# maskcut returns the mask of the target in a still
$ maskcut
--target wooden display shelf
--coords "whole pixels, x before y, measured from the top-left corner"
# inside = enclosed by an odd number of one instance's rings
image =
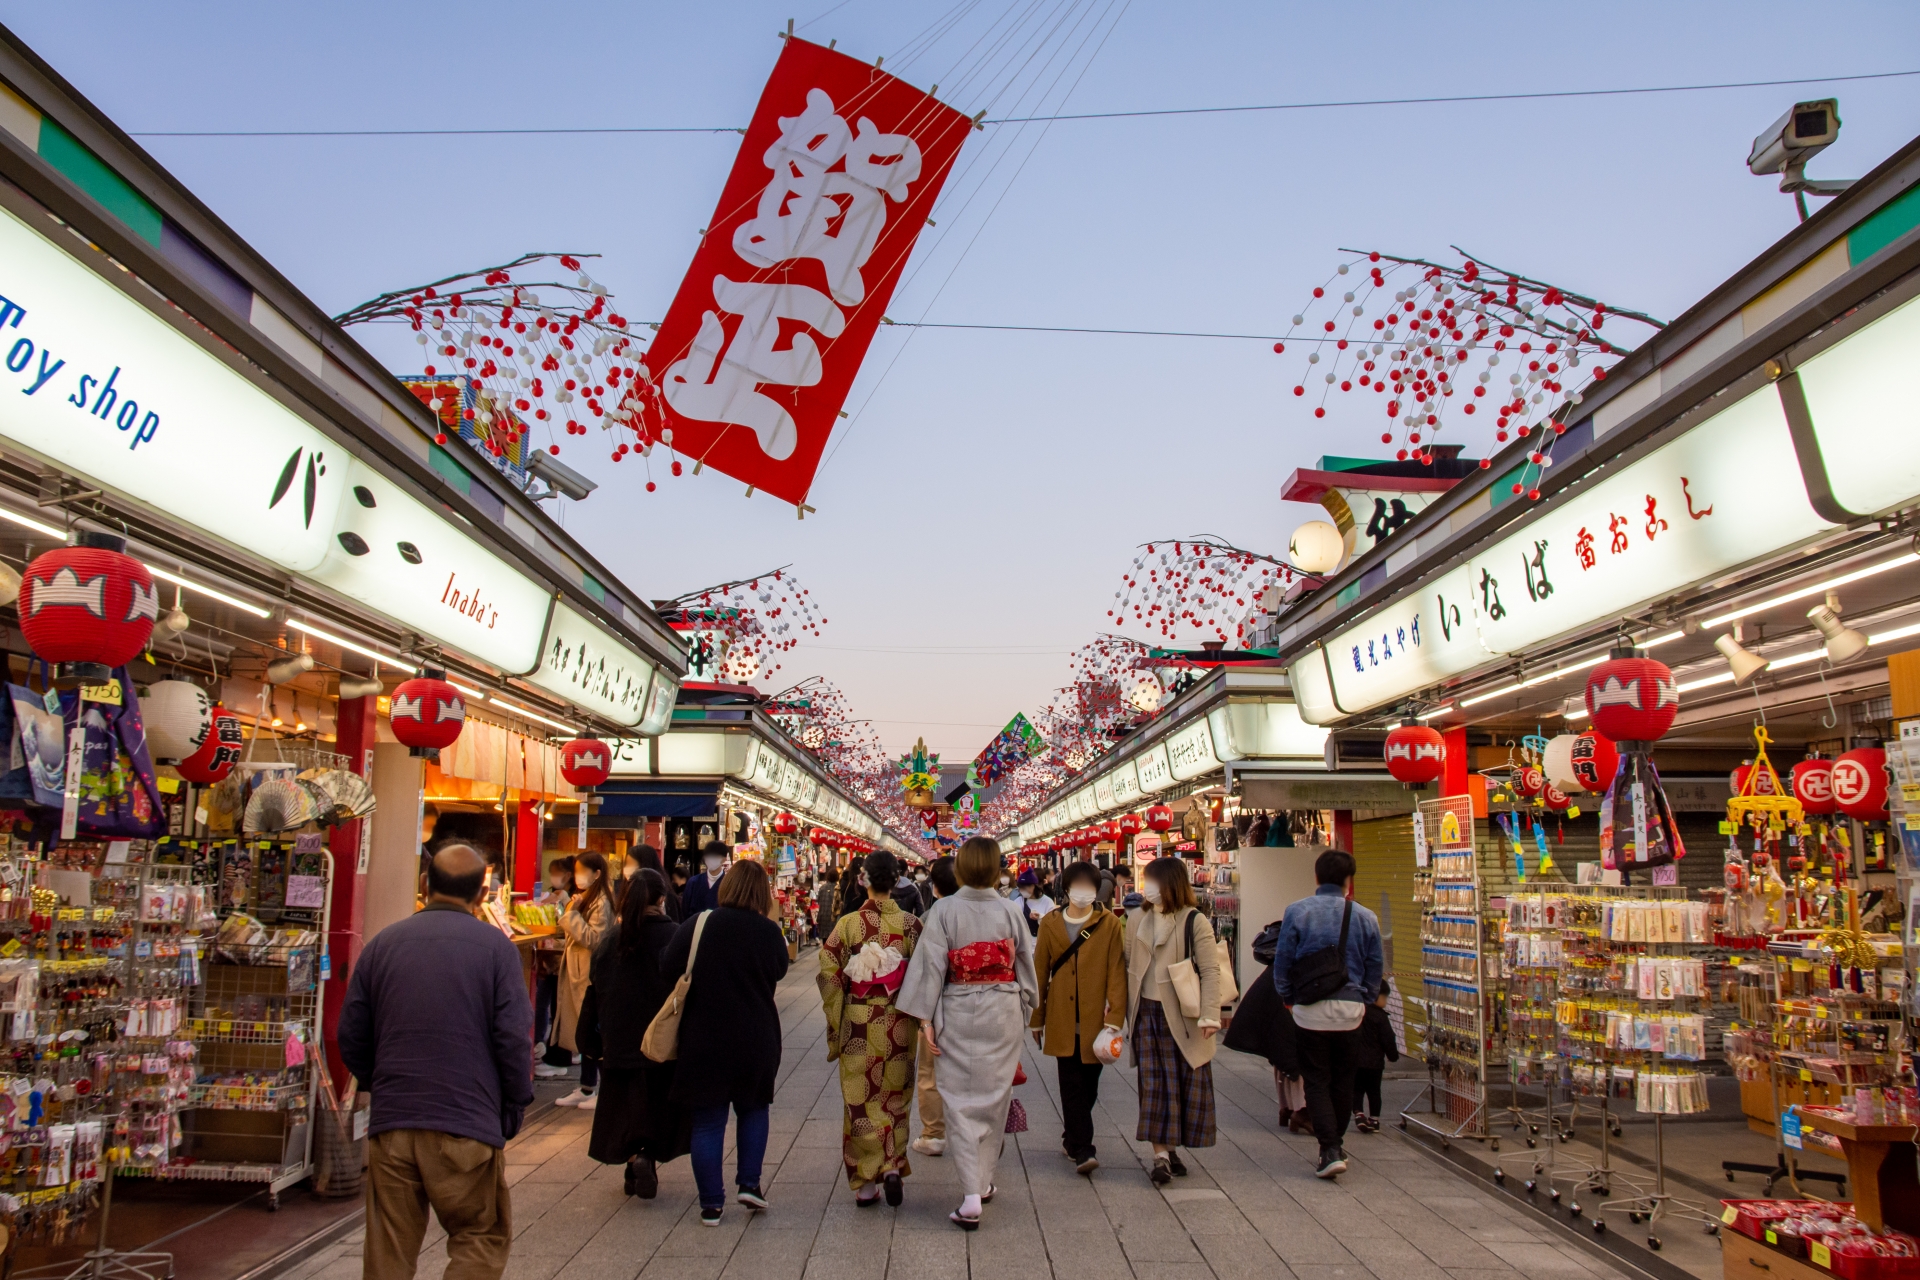
[[[1919,1131],[1914,1124],[1863,1125],[1803,1109],[1800,1115],[1802,1124],[1839,1137],[1849,1168],[1849,1185],[1853,1195],[1856,1216],[1877,1233],[1892,1228],[1920,1235],[1920,1164],[1916,1164],[1915,1139]]]
[[[1832,1273],[1793,1257],[1733,1230],[1723,1230],[1719,1236],[1722,1247],[1724,1280],[1834,1280]]]

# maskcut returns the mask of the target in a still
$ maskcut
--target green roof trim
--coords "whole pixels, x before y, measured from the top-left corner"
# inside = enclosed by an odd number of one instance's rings
[[[42,116],[37,154],[132,230],[157,248],[161,243],[163,216],[158,209],[75,138],[51,119]]]
[[[592,576],[583,571],[581,577],[581,586],[584,592],[597,603],[606,604],[606,588]]]
[[[1856,267],[1891,245],[1920,224],[1920,185],[1911,187],[1866,218],[1850,232],[1847,244],[1850,266]]]
[[[430,447],[429,460],[432,469],[463,495],[471,496],[472,476],[445,448],[434,444]]]

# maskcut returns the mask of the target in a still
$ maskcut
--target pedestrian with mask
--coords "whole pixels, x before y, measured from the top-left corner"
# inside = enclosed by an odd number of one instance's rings
[[[730,851],[727,846],[716,840],[706,845],[702,852],[703,872],[689,876],[680,896],[681,920],[688,920],[717,905],[716,890],[727,869]]]
[[[1034,949],[1039,1001],[1030,1020],[1036,1044],[1056,1061],[1063,1121],[1063,1151],[1082,1175],[1090,1176],[1098,1167],[1092,1114],[1097,1101],[1102,1064],[1095,1053],[1095,1039],[1105,1027],[1123,1027],[1127,1018],[1126,931],[1124,923],[1098,901],[1100,876],[1093,864],[1079,860],[1067,866],[1061,878],[1068,905],[1043,917]]]
[[[1128,918],[1128,978],[1132,1052],[1138,1072],[1139,1117],[1136,1140],[1152,1144],[1154,1155],[1150,1178],[1158,1186],[1187,1173],[1176,1147],[1206,1148],[1216,1141],[1216,1111],[1211,1069],[1220,1023],[1220,982],[1217,944],[1210,923],[1198,912],[1185,864],[1177,857],[1161,857],[1147,865],[1140,885],[1144,905]],[[1192,1011],[1184,1007],[1176,981],[1176,967],[1187,961],[1197,981],[1198,999]]]
[[[993,1197],[996,1164],[1002,1150],[1014,1076],[1019,1064],[1022,1031],[1037,1001],[1031,937],[1018,908],[995,890],[1002,868],[999,845],[987,837],[972,837],[962,844],[953,863],[959,887],[953,896],[940,898],[928,913],[896,1006],[902,1013],[920,1020],[923,1049],[935,1056],[935,1078],[949,1132],[949,1146],[963,1199],[949,1219],[967,1232],[978,1229],[983,1205]]]
[[[667,884],[657,869],[642,866],[636,874],[621,907],[619,926],[610,930],[593,956],[591,974],[600,1030],[600,1082],[588,1151],[590,1157],[604,1164],[625,1164],[625,1192],[642,1199],[653,1199],[658,1189],[657,1166],[690,1151],[690,1126],[685,1112],[670,1101],[676,1063],[655,1063],[640,1049],[647,1029],[674,987],[662,971],[662,955],[678,929],[666,912]]]
[[[648,844],[642,843],[635,848],[629,857],[629,866],[635,868],[628,873],[636,876],[639,869],[651,869],[662,878],[663,897],[661,901],[667,918],[677,923],[680,918],[678,896],[671,886],[660,850]]]
[[[579,1050],[577,1030],[586,991],[590,983],[592,957],[614,918],[605,858],[591,849],[573,857],[575,892],[559,923],[566,940],[559,979],[555,1034],[546,1062],[550,1065],[568,1065],[577,1052],[580,1057],[580,1085],[574,1091],[555,1101],[556,1105],[593,1110],[598,1079],[598,1061]]]
[[[857,1207],[876,1207],[883,1193],[887,1204],[898,1208],[903,1199],[903,1178],[912,1172],[907,1155],[908,1118],[918,1026],[915,1020],[900,1013],[894,1003],[922,928],[920,919],[902,910],[892,894],[901,869],[892,853],[878,850],[862,860],[870,896],[858,912],[841,919],[822,947],[818,979],[827,1025],[828,1058],[838,1062],[843,1099],[843,1160]]]
[[[943,1156],[947,1144],[944,1111],[935,1078],[934,1055],[922,1047],[916,1057],[916,1103],[920,1116],[920,1133],[911,1146],[914,1151],[933,1157]],[[950,855],[935,860],[927,869],[927,880],[923,888],[927,895],[928,910],[940,899],[950,897],[958,891],[959,886],[953,870],[954,860]]]
[[[1316,1176],[1333,1179],[1349,1167],[1342,1143],[1354,1106],[1353,1087],[1360,1026],[1383,981],[1384,957],[1377,916],[1349,897],[1356,864],[1350,853],[1330,848],[1315,860],[1316,894],[1289,905],[1282,919],[1272,970],[1275,988],[1292,1013],[1306,1104],[1320,1148]]]
[[[565,946],[565,935],[538,938],[534,943],[535,987],[534,999],[536,1078],[558,1078],[566,1075],[568,1067],[551,1065],[545,1061],[556,1014],[559,978]],[[540,906],[553,906],[557,912],[564,911],[571,899],[573,880],[573,858],[563,855],[548,863],[544,892],[535,900]]]
[[[1021,910],[1031,935],[1037,937],[1040,921],[1055,908],[1055,900],[1044,892],[1035,871],[1029,869],[1021,871],[1017,880],[1017,890],[1014,900]]]

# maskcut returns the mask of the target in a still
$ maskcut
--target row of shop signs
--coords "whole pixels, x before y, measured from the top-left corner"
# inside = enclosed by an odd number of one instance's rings
[[[20,396],[0,421],[0,437],[48,458],[74,473],[347,597],[409,629],[557,695],[617,726],[655,735],[667,729],[679,681],[461,530],[449,516],[415,498],[168,320],[136,302],[19,217],[0,210],[0,353],[5,381]]]
[[[649,738],[624,738],[613,743],[612,778],[701,777],[733,778],[821,824],[878,842],[885,835],[881,824],[828,787],[798,761],[753,733],[717,731],[680,731]]]

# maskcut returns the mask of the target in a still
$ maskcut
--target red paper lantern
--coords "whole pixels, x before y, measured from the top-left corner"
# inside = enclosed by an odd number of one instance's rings
[[[1155,832],[1166,832],[1173,826],[1174,816],[1170,808],[1164,805],[1157,804],[1146,810],[1145,819],[1148,827]]]
[[[464,725],[465,707],[459,692],[442,678],[439,671],[429,668],[426,674],[403,682],[394,690],[390,700],[389,723],[396,739],[411,749],[411,754],[420,755],[449,746],[458,739]]]
[[[1521,795],[1529,799],[1541,794],[1548,783],[1544,773],[1537,765],[1525,764],[1518,769],[1514,777],[1514,785]]]
[[[1879,821],[1888,819],[1886,753],[1881,749],[1868,747],[1848,751],[1834,760],[1831,775],[1831,787],[1834,800],[1841,812],[1860,821]]]
[[[788,836],[796,833],[799,824],[796,815],[784,811],[775,815],[771,822],[772,829],[777,835]]]
[[[79,533],[75,545],[56,548],[34,558],[22,576],[17,604],[20,629],[36,655],[50,662],[86,664],[100,669],[80,673],[103,678],[108,669],[126,665],[146,650],[158,611],[158,593],[151,575],[139,561],[124,553],[125,539],[105,533]]]
[[[1834,762],[1826,759],[1808,759],[1796,763],[1791,770],[1791,787],[1794,798],[1800,802],[1805,813],[1810,816],[1823,816],[1835,813],[1837,806],[1834,791]]]
[[[1750,794],[1760,796],[1770,796],[1778,794],[1773,773],[1763,771],[1754,777],[1756,766],[1750,762],[1736,768],[1730,775],[1730,784],[1734,795],[1749,794],[1746,789],[1751,775],[1753,789]]]
[[[1571,766],[1575,778],[1583,790],[1593,793],[1603,793],[1611,784],[1618,768],[1619,753],[1611,740],[1603,735],[1592,731],[1579,734],[1571,749]]]
[[[1585,703],[1595,729],[1615,742],[1652,742],[1668,732],[1679,706],[1673,675],[1666,665],[1650,658],[1628,656],[1611,658],[1592,669],[1586,681]]]
[[[590,736],[584,736],[569,742],[563,747],[561,773],[568,783],[577,789],[589,790],[605,783],[610,775],[611,751],[605,742]]]
[[[1132,836],[1141,833],[1145,828],[1145,822],[1141,814],[1129,812],[1119,819],[1119,827],[1122,834],[1126,836]]]
[[[1571,805],[1571,798],[1551,782],[1544,782],[1540,792],[1540,796],[1547,810],[1557,813],[1566,811]]]
[[[223,780],[240,760],[244,741],[243,728],[238,718],[218,703],[211,710],[210,728],[200,747],[191,755],[181,760],[177,768],[181,778],[195,785],[209,785]]]
[[[1109,820],[1100,824],[1098,830],[1098,841],[1116,841],[1120,835],[1120,823],[1116,820]]]
[[[1384,753],[1388,772],[1398,781],[1409,784],[1423,784],[1437,780],[1443,773],[1446,755],[1445,737],[1438,731],[1423,725],[1401,725],[1390,732],[1385,740]]]
[[[813,827],[808,830],[807,838],[810,843],[817,844],[821,843],[823,834],[823,829],[817,827]]]

